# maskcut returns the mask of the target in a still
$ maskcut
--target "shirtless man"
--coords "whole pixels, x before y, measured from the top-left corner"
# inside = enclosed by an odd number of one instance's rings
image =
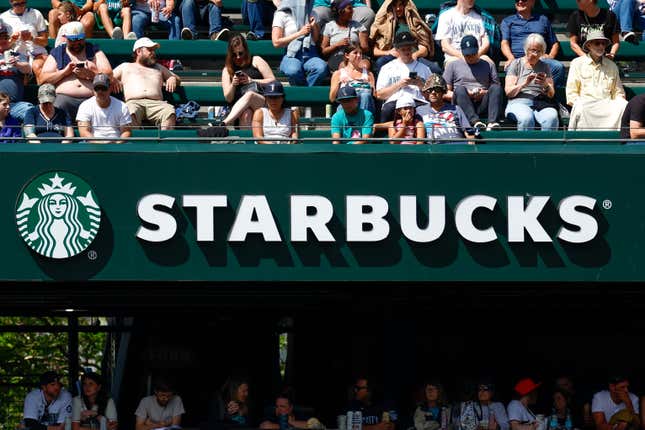
[[[52,49],[43,66],[40,78],[43,83],[50,83],[56,86],[57,95],[55,105],[67,112],[70,118],[76,118],[78,108],[81,103],[94,95],[92,82],[96,74],[101,73],[112,75],[112,69],[108,60],[104,53],[85,41],[85,36],[83,26],[80,22],[75,22],[68,31],[66,37],[68,42]]]
[[[114,77],[122,86],[126,103],[131,114],[133,125],[140,126],[143,120],[153,121],[157,125],[161,125],[161,129],[173,129],[176,121],[175,110],[173,106],[163,100],[162,88],[171,93],[180,85],[180,78],[165,67],[156,62],[156,50],[161,46],[146,37],[142,37],[135,42],[133,49],[135,56],[135,61],[131,63],[123,63],[114,70]]]

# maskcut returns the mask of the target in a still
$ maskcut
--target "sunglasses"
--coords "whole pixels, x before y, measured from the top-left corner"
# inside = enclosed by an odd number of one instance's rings
[[[429,88],[423,91],[426,93],[443,93],[444,91],[445,90],[441,87],[432,87],[434,88]]]

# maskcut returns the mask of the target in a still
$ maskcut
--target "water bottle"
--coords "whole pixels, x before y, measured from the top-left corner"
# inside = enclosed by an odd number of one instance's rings
[[[565,422],[565,427],[567,430],[571,430],[573,427],[570,413],[567,413],[566,419]]]
[[[99,429],[102,430],[107,430],[107,421],[106,417],[102,416],[99,419]]]
[[[447,430],[448,426],[448,410],[446,407],[442,407],[441,410],[440,414],[441,430]]]
[[[151,12],[151,22],[154,23],[158,23],[159,21],[159,10],[157,7],[153,7],[152,2],[153,1],[149,1],[149,4]]]
[[[69,416],[69,415],[65,417],[64,426],[64,430],[71,430],[72,426],[72,423],[71,416]]]
[[[362,70],[362,75],[361,80],[364,82],[368,82],[369,80],[369,75],[367,69],[364,67]]]
[[[558,425],[558,423],[557,414],[553,413],[551,416],[549,425],[549,429],[554,430],[552,429],[557,429]]]
[[[287,430],[289,427],[288,419],[288,415],[286,414],[282,414],[280,415],[279,416],[279,426],[280,430]]]

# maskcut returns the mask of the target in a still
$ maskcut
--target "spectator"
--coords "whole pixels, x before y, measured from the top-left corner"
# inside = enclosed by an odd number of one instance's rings
[[[209,25],[208,33],[210,40],[219,40],[228,41],[230,34],[229,29],[224,27],[222,13],[222,0],[182,0],[180,8],[184,27],[181,31],[181,39],[188,40],[198,39],[198,35],[197,24],[202,22]]]
[[[136,40],[136,35],[132,30],[132,8],[129,0],[96,0],[94,4],[94,12],[98,15],[97,26],[100,29],[105,29],[109,37],[113,39],[123,39],[124,37],[129,40]]]
[[[356,45],[349,45],[344,48],[345,63],[332,75],[329,96],[330,101],[334,102],[339,88],[348,85],[354,87],[359,97],[359,107],[363,109],[368,110],[373,114],[375,113],[374,97],[373,96],[375,84],[375,78],[371,71],[361,66],[362,52],[360,48]]]
[[[26,112],[34,105],[24,101],[24,87],[25,77],[31,73],[31,67],[29,63],[29,57],[16,51],[11,51],[9,47],[9,36],[7,27],[0,22],[0,52],[9,53],[8,57],[6,54],[0,58],[0,92],[7,94],[10,98],[11,104],[11,116],[23,122]]]
[[[175,393],[173,387],[164,381],[156,381],[153,395],[142,398],[135,412],[136,420],[135,430],[152,430],[160,427],[181,426],[181,422],[182,416],[185,412],[181,397]]]
[[[377,404],[372,401],[372,392],[367,379],[363,377],[358,377],[352,387],[350,400],[347,411],[362,411],[362,428],[365,430],[394,430],[395,426],[392,421],[383,421],[383,414],[385,411],[383,407]],[[351,87],[344,87],[341,91],[352,92]],[[394,417],[390,416],[391,420]]]
[[[447,83],[448,91],[445,97],[462,108],[466,114],[471,124],[478,128],[484,128],[484,124],[480,119],[480,115],[487,114],[488,118],[487,131],[500,128],[498,121],[502,102],[502,90],[495,67],[492,63],[480,59],[480,53],[477,40],[474,36],[469,35],[462,38],[461,43],[461,51],[464,58],[453,61],[448,64],[443,76]]]
[[[442,425],[442,418],[446,420],[450,417],[451,413],[443,386],[439,381],[427,381],[423,387],[423,399],[418,405],[413,416],[415,430],[439,430]],[[435,77],[435,85],[441,85]],[[437,77],[440,75],[432,75]]]
[[[369,30],[373,23],[375,15],[372,9],[371,0],[353,0],[352,4],[353,8],[352,20],[359,22],[366,28]],[[316,23],[322,30],[332,19],[332,0],[314,0],[312,14],[314,16]]]
[[[151,121],[163,129],[174,129],[176,121],[175,108],[163,99],[163,89],[171,93],[182,84],[179,77],[165,67],[156,62],[156,50],[161,46],[146,37],[137,40],[132,48],[136,61],[129,63],[123,63],[114,70],[114,77],[123,88],[124,97],[132,118],[132,125],[140,126],[145,121]]]
[[[501,24],[502,37],[501,48],[503,54],[507,60],[505,67],[506,70],[514,59],[525,56],[525,40],[531,34],[540,34],[546,42],[546,47],[540,59],[541,61],[549,66],[553,80],[556,86],[561,87],[565,85],[565,73],[563,64],[555,59],[559,51],[560,45],[549,20],[545,15],[541,15],[533,14],[533,8],[535,4],[535,0],[519,0],[515,1],[516,14],[504,18]]]
[[[116,430],[118,425],[116,408],[114,402],[107,391],[104,387],[103,379],[99,374],[92,372],[88,372],[81,377],[82,393],[78,396],[73,398],[72,405],[72,430],[78,430],[82,428],[101,428],[100,424],[101,420],[106,420],[106,426],[107,430]],[[96,75],[99,76],[107,76],[105,75]]]
[[[548,430],[569,430],[575,428],[579,428],[578,423],[574,424],[574,419],[573,414],[570,408],[571,404],[571,399],[568,392],[561,388],[557,388],[553,391],[552,400],[552,405],[551,414],[548,423]]]
[[[285,106],[284,88],[280,82],[274,81],[265,86],[263,94],[265,98],[267,107],[262,107],[254,112],[252,125],[253,129],[253,134],[258,144],[298,143],[293,141],[260,140],[264,138],[286,138],[297,139],[299,132],[298,122],[299,118],[297,111]]]
[[[630,139],[641,139],[645,138],[645,94],[641,94],[632,98],[627,105],[623,114],[621,122],[621,138]],[[641,410],[643,410],[643,405],[641,402]]]
[[[376,59],[375,66],[376,74],[380,71],[381,67],[396,58],[398,54],[393,45],[394,38],[398,34],[408,30],[418,42],[418,49],[412,53],[412,57],[428,66],[433,73],[441,73],[439,66],[434,62],[427,60],[434,56],[434,43],[431,30],[421,17],[413,0],[385,0],[378,11],[370,32],[370,39],[375,43],[373,55]]]
[[[410,95],[404,93],[396,102],[396,107],[394,121],[384,124],[387,128],[391,144],[423,144],[426,136],[424,124],[422,118],[417,114],[416,109],[417,104],[425,104],[425,100],[421,101],[413,99]],[[411,139],[409,140],[397,140],[399,139]]]
[[[433,143],[466,143],[455,139],[472,139],[467,142],[473,145],[476,132],[471,126],[466,115],[460,107],[452,104],[446,103],[443,96],[447,93],[447,85],[441,74],[432,74],[425,83],[423,87],[423,93],[429,104],[419,107],[418,111],[422,118],[426,129],[426,138],[433,139]],[[418,430],[426,430],[416,426]]]
[[[645,16],[642,15],[639,9],[640,0],[609,0],[610,10],[615,13],[618,18],[622,39],[627,42],[638,45],[638,38],[634,31],[638,29],[645,30]],[[645,34],[641,37],[645,40]]]
[[[477,423],[477,428],[481,430],[509,430],[509,423],[505,408],[502,403],[493,401],[495,391],[494,386],[490,380],[483,378],[477,385],[477,391],[475,395],[475,399],[472,403],[472,408],[475,420]]]
[[[265,35],[266,29],[274,13],[276,7],[280,4],[280,0],[273,0],[274,4],[268,0],[242,0],[242,4],[241,11],[243,23],[249,25],[250,31],[245,34],[245,38],[249,40],[254,40],[263,39]]]
[[[85,41],[85,35],[83,31],[83,25],[79,22],[75,22],[66,35],[67,43],[55,47],[45,61],[41,74],[41,83],[50,83],[56,86],[57,95],[55,105],[63,109],[71,118],[75,118],[78,107],[82,102],[93,95],[92,82],[96,73],[104,73],[111,74],[112,70],[109,62],[104,53],[96,48],[92,44]]]
[[[0,14],[0,20],[6,27],[10,36],[10,44],[14,50],[33,58],[38,58],[47,54],[46,47],[48,43],[47,28],[47,24],[43,16],[40,11],[27,7],[26,0],[11,0],[11,9]]]
[[[132,27],[137,39],[144,37],[146,28],[153,22],[153,15],[158,20],[155,25],[160,26],[168,32],[168,40],[179,40],[181,31],[181,18],[174,12],[175,0],[141,0],[134,0],[132,10]]]
[[[303,429],[308,428],[307,421],[308,421],[308,417],[303,416],[294,409],[293,402],[287,394],[280,394],[276,399],[274,413],[266,418],[260,425],[259,428],[265,430],[275,430],[285,428],[298,428]]]
[[[344,47],[353,44],[360,46],[363,54],[367,54],[369,50],[368,31],[365,27],[358,22],[352,20],[352,15],[353,11],[352,0],[336,0],[332,5],[332,14],[333,20],[327,23],[324,28],[321,46],[323,56],[328,58],[328,66],[331,72],[335,72],[344,60]],[[364,59],[362,67],[370,68],[369,60]]]
[[[26,397],[24,403],[24,422],[26,427],[32,430],[63,430],[66,417],[71,417],[72,407],[72,398],[68,391],[62,389],[59,375],[55,372],[49,371],[44,373],[40,377],[40,389],[33,390]]]
[[[56,88],[51,84],[42,84],[38,90],[38,97],[39,105],[32,108],[26,112],[23,127],[24,136],[28,138],[45,137],[61,137],[70,138],[74,137],[74,132],[71,120],[67,114],[61,109],[54,106],[56,98]],[[30,140],[29,143],[41,143],[40,140]],[[62,143],[68,143],[72,140],[63,140]]]
[[[97,74],[93,81],[93,85],[95,96],[83,102],[78,109],[77,118],[79,135],[92,143],[123,143],[123,140],[97,140],[89,138],[128,139],[132,134],[130,130],[132,120],[130,113],[126,104],[111,96],[110,91],[110,79],[108,75],[104,74]]]
[[[569,400],[568,406],[571,411],[574,425],[575,428],[589,428],[594,427],[593,420],[591,416],[591,405],[588,401],[580,403],[578,399],[572,378],[566,375],[560,375],[555,380],[555,388],[564,392]]]
[[[597,4],[597,0],[577,0],[578,9],[571,14],[568,21],[567,28],[571,45],[571,49],[580,57],[586,56],[584,45],[590,32],[601,31],[607,39],[611,41],[611,46],[610,51],[606,55],[609,59],[613,60],[619,49],[619,41],[620,27],[616,15],[612,12],[606,9],[601,9]]]
[[[77,8],[72,2],[67,0],[60,1],[58,8],[58,20],[61,25],[60,26],[57,33],[54,46],[58,46],[66,42],[65,34],[69,28],[74,26],[73,22],[77,21],[77,16],[76,14]]]
[[[92,0],[72,0],[75,7],[78,20],[83,24],[84,32],[88,38],[92,38],[95,23],[94,10],[94,5]],[[52,9],[50,10],[48,15],[49,27],[49,38],[56,38],[61,24],[58,18],[59,16],[59,7],[62,1],[58,0],[51,0]]]
[[[517,122],[517,130],[525,130],[534,128],[535,122],[539,123],[542,130],[556,130],[559,124],[558,115],[558,102],[554,99],[555,90],[550,68],[541,59],[546,47],[546,43],[540,34],[534,33],[525,38],[525,56],[513,60],[508,68],[505,80],[505,91],[509,100],[506,109],[505,116]]]
[[[583,48],[590,52],[584,57],[577,57],[571,63],[566,88],[566,96],[567,102],[572,108],[569,123],[569,128],[574,129],[594,128],[603,129],[619,129],[622,115],[627,103],[617,67],[614,62],[604,56],[608,40],[601,31],[592,31],[587,36]]]
[[[229,378],[222,387],[216,399],[216,404],[209,412],[209,417],[208,428],[219,428],[223,424],[225,428],[232,427],[252,427],[254,422],[251,416],[251,408],[249,400],[249,384],[244,378]]]
[[[420,89],[427,78],[430,76],[431,72],[427,66],[414,59],[412,53],[416,48],[417,42],[410,32],[401,32],[395,36],[394,46],[398,53],[398,57],[385,65],[379,73],[376,85],[376,97],[384,101],[381,111],[381,115],[380,122],[385,122],[393,120],[394,112],[396,101],[402,94],[407,93],[415,99],[423,99]]]
[[[272,42],[274,47],[286,47],[286,52],[280,64],[280,71],[288,76],[289,82],[293,86],[316,85],[321,85],[328,76],[329,71],[326,62],[321,59],[317,47],[320,35],[320,29],[305,9],[305,5],[298,0],[282,0],[274,16],[272,27]]]
[[[487,56],[490,46],[490,41],[485,28],[483,19],[481,14],[474,10],[475,0],[457,0],[457,4],[439,15],[435,39],[439,41],[445,58],[445,64],[460,58],[463,60],[464,56],[461,51],[461,44],[462,38],[468,35],[472,36],[477,40],[479,57],[487,61],[492,62],[491,58]]]
[[[229,41],[225,65],[222,71],[222,85],[224,96],[231,107],[229,114],[224,120],[224,126],[232,125],[239,117],[239,125],[246,128],[250,127],[255,110],[265,105],[265,100],[262,94],[262,86],[276,80],[271,68],[266,61],[259,56],[251,56],[247,43],[243,36],[238,34],[232,37]]]
[[[507,408],[509,422],[512,430],[535,430],[540,426],[540,422],[536,418],[535,414],[529,409],[529,405],[534,405],[537,401],[537,389],[542,383],[535,383],[531,378],[523,378],[515,385],[514,389],[517,399],[511,401]]]
[[[629,391],[629,382],[627,378],[621,375],[617,375],[609,378],[608,385],[608,389],[595,393],[592,400],[592,416],[597,430],[617,430],[636,429],[640,427],[639,406],[638,397]],[[592,33],[587,40],[591,39]]]
[[[342,107],[331,117],[331,133],[333,139],[345,138],[346,139],[356,139],[351,141],[347,141],[333,140],[334,144],[344,143],[351,144],[362,144],[367,143],[366,140],[372,137],[374,121],[372,113],[359,107],[358,96],[355,89],[350,86],[344,86],[338,91],[336,100]]]

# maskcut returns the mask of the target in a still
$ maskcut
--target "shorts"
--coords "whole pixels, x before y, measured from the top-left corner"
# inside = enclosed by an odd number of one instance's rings
[[[175,110],[173,106],[163,100],[141,99],[133,99],[126,102],[126,104],[132,116],[134,126],[140,126],[143,121],[146,120],[153,122],[158,126],[172,117],[175,117]]]

